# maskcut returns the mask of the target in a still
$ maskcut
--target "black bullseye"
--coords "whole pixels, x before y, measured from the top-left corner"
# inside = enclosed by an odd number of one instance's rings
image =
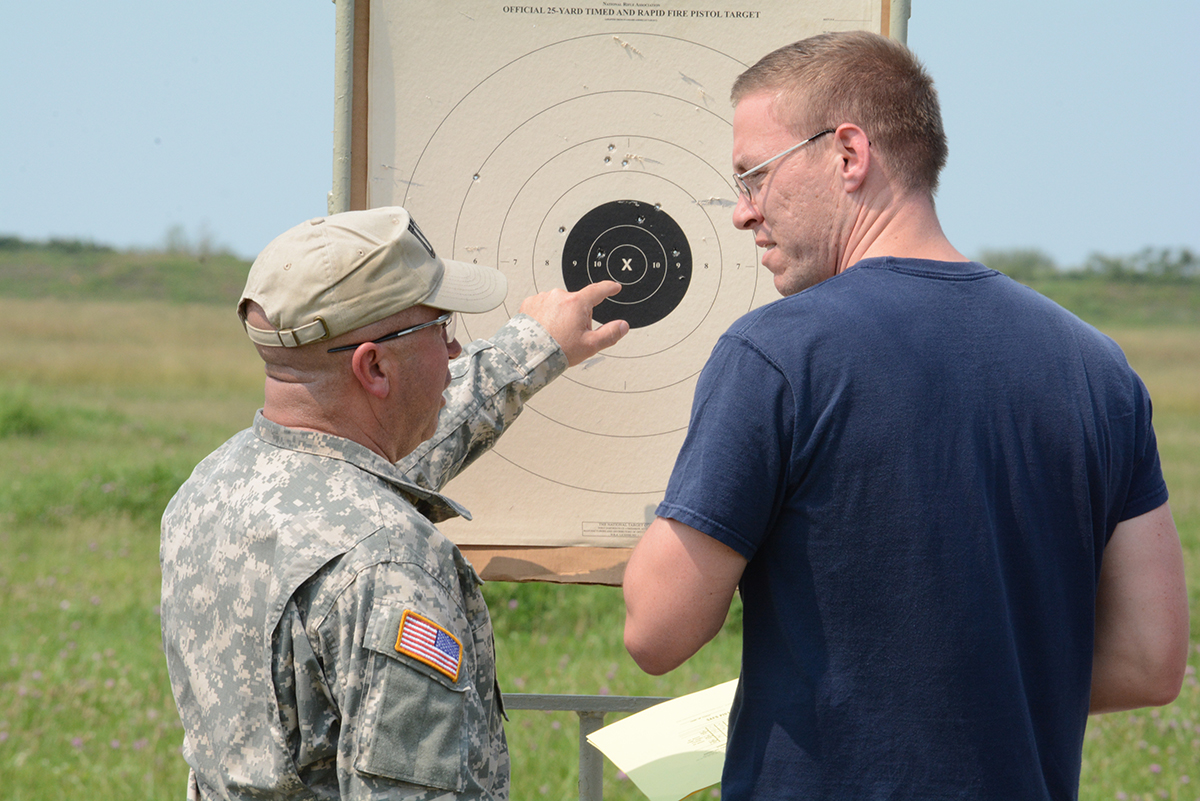
[[[614,280],[622,284],[622,292],[594,307],[593,318],[601,323],[624,318],[633,329],[648,326],[665,318],[678,306],[687,292],[692,270],[691,250],[682,229],[671,216],[655,205],[633,200],[621,200],[603,203],[582,216],[569,232],[563,251],[562,271],[566,289],[575,291],[598,281]]]

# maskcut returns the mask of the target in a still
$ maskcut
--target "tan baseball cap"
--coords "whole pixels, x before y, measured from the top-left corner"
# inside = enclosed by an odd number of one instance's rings
[[[431,244],[403,207],[383,207],[313,218],[283,233],[267,245],[252,265],[237,310],[250,339],[263,346],[295,347],[335,337],[419,304],[447,311],[477,313],[493,309],[505,299],[508,282],[500,271],[489,267],[438,258]],[[273,331],[247,325],[245,306],[251,300],[263,307]]]

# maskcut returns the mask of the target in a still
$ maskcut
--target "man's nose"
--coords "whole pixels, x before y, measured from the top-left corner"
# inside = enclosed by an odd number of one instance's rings
[[[736,228],[743,230],[749,230],[762,219],[760,212],[746,193],[739,193],[732,217],[733,223]]]

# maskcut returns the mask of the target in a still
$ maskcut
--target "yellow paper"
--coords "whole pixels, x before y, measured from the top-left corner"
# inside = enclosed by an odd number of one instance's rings
[[[651,801],[676,801],[720,781],[726,745],[728,718],[737,684],[737,679],[665,702],[611,724],[589,735],[587,739],[631,779]]]

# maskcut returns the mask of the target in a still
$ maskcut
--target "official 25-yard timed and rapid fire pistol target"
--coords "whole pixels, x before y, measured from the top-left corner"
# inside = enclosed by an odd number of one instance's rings
[[[733,229],[731,214],[737,195],[731,172],[731,83],[745,68],[774,48],[822,31],[867,29],[905,40],[908,0],[765,0],[742,5],[724,0],[605,0],[578,6],[447,0],[339,0],[337,116],[332,211],[388,205],[406,206],[442,256],[496,266],[509,278],[508,303],[492,312],[463,319],[459,340],[488,336],[507,320],[526,296],[556,287],[574,290],[599,280],[617,280],[623,291],[595,308],[595,320],[627,319],[633,329],[621,342],[556,381],[530,401],[517,425],[469,470],[448,485],[445,492],[474,512],[475,522],[448,521],[440,526],[489,578],[618,583],[628,550],[652,519],[684,436],[696,379],[718,337],[738,316],[777,296],[750,234]]]

